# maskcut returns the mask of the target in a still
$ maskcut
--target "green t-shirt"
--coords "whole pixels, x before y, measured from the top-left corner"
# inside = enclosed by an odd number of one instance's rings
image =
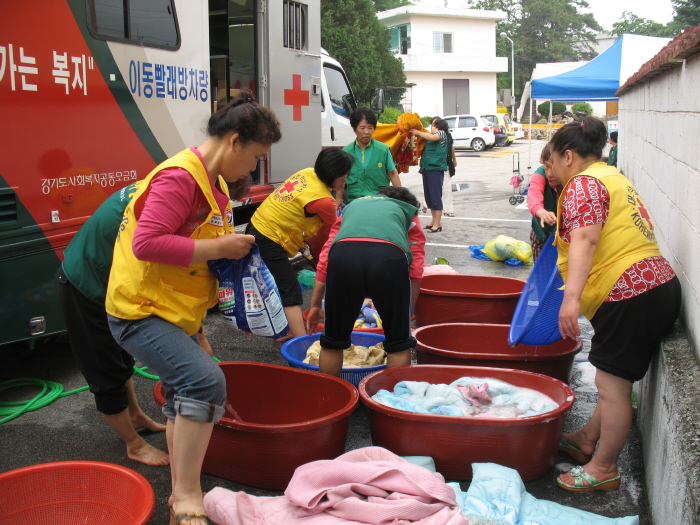
[[[124,211],[142,181],[137,181],[109,196],[78,231],[65,250],[62,268],[67,279],[86,297],[96,303],[104,305],[111,266],[115,241]]]
[[[610,151],[607,163],[607,165],[613,166],[617,167],[617,145],[610,150]]]
[[[378,239],[392,243],[398,246],[405,252],[410,265],[412,254],[408,241],[408,230],[417,211],[416,207],[402,201],[379,194],[360,198],[353,201],[343,210],[341,226],[333,242],[346,238],[359,238]]]
[[[365,196],[377,194],[379,190],[389,185],[391,181],[387,173],[395,169],[395,165],[388,146],[372,138],[364,153],[355,140],[342,149],[355,157],[355,161],[348,175],[346,186],[349,201]]]

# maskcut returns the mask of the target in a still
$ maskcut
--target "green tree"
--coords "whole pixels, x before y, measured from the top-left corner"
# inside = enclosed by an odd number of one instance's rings
[[[587,116],[590,116],[592,114],[593,110],[592,106],[588,103],[586,102],[579,102],[572,105],[572,112],[581,112],[586,113]]]
[[[700,0],[671,0],[676,13],[673,22],[678,32],[679,32],[688,27],[700,25]]]
[[[597,56],[591,45],[596,44],[595,33],[602,30],[592,14],[578,11],[590,7],[585,0],[469,0],[471,7],[480,9],[501,10],[506,12],[507,19],[497,24],[496,35],[505,31],[514,42],[515,60],[515,95],[521,93],[525,83],[530,80],[535,63],[589,60]],[[496,43],[497,56],[511,57],[511,44],[507,39],[497,36]],[[510,73],[498,73],[498,87],[510,87]]]
[[[666,25],[646,19],[640,17],[631,12],[625,11],[619,21],[613,24],[611,34],[618,36],[625,34],[629,34],[664,37],[671,37],[677,34],[676,24],[672,22]]]
[[[393,56],[389,50],[390,31],[382,25],[376,17],[373,0],[321,0],[321,45],[343,65],[358,100],[369,101],[372,89],[379,87],[405,85],[406,80],[401,60]]]
[[[374,5],[377,12],[384,11],[398,7],[411,4],[411,2],[407,0],[373,0]]]
[[[563,114],[566,110],[566,106],[563,102],[554,101],[552,108],[552,115],[559,115]],[[549,118],[549,100],[537,106],[538,113],[545,118]]]

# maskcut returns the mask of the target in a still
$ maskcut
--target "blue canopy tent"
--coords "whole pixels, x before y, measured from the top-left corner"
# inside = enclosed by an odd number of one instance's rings
[[[589,62],[573,70],[557,75],[532,81],[531,99],[539,100],[580,101],[584,102],[617,100],[615,94],[619,87],[645,63],[658,53],[671,39],[636,35],[624,34],[615,41],[612,46]]]
[[[620,86],[624,84],[628,78],[638,71],[641,66],[656,55],[671,39],[627,34],[623,34],[609,48],[589,62],[579,67],[561,74],[539,79],[532,80],[530,100],[553,100],[571,102],[613,101],[618,99],[615,95]],[[528,161],[530,166],[532,143],[532,129],[530,129],[530,139]],[[551,136],[551,107],[550,103],[549,136]],[[532,104],[530,104],[530,122],[532,122]]]

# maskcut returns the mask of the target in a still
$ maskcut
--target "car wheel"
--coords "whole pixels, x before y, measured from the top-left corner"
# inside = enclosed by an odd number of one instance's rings
[[[496,144],[497,146],[502,147],[509,145],[507,140],[505,141],[501,141]]]
[[[480,138],[476,138],[471,141],[471,146],[473,150],[478,152],[483,151],[486,149],[486,144],[484,140]]]

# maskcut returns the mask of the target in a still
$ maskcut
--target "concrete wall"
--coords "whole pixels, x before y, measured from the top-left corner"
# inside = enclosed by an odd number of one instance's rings
[[[651,511],[655,523],[700,524],[700,387],[699,347],[700,335],[700,147],[700,98],[697,93],[700,82],[700,54],[696,54],[623,92],[619,101],[619,140],[618,167],[635,184],[649,209],[659,247],[680,278],[683,289],[683,307],[681,318],[684,330],[665,342],[659,357],[643,381],[634,386],[639,398],[638,422],[643,438],[644,458]]]
[[[443,97],[442,82],[444,78],[451,79],[469,79],[470,105],[469,113],[479,115],[486,113],[494,113],[496,109],[496,75],[487,73],[462,73],[464,72],[446,74],[441,72],[412,72],[406,71],[407,82],[416,84],[412,88],[412,111],[422,116],[443,116]]]

